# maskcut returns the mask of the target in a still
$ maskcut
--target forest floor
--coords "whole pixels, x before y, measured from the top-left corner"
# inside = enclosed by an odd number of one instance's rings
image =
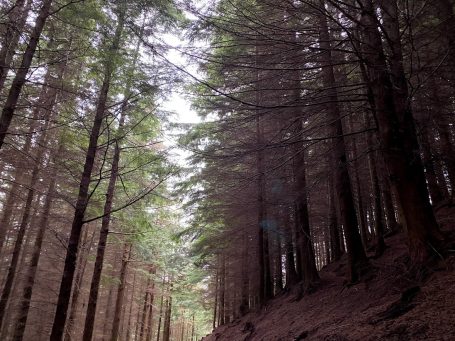
[[[287,341],[310,340],[344,341],[359,340],[395,340],[399,341],[414,340],[455,340],[455,253],[438,263],[424,281],[416,281],[407,274],[407,249],[404,236],[400,233],[385,239],[388,247],[380,258],[370,260],[375,269],[368,278],[357,284],[347,287],[345,284],[346,260],[342,259],[323,268],[320,273],[321,285],[317,291],[296,301],[296,288],[275,298],[261,312],[251,313],[242,318],[216,329],[202,341]]]

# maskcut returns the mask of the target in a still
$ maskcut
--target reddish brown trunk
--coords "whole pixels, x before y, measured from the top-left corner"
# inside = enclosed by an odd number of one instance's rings
[[[249,290],[249,277],[248,272],[249,258],[249,254],[248,250],[249,246],[249,242],[248,233],[244,230],[242,237],[242,245],[241,268],[242,266],[241,275],[241,298],[240,302],[239,311],[240,315],[243,316],[249,311],[248,294],[249,296],[248,288]]]
[[[300,266],[299,272],[303,280],[303,291],[311,290],[312,288],[316,286],[320,279],[317,270],[314,251],[310,233],[310,226],[308,208],[307,186],[306,182],[305,151],[304,146],[300,144],[296,144],[296,153],[294,156],[294,177],[296,194],[295,205],[296,234],[297,236],[296,247],[300,249],[299,255],[301,258],[299,262]],[[297,138],[301,140],[301,122],[298,120],[297,134]]]
[[[0,150],[2,147],[16,108],[18,100],[22,90],[22,88],[26,81],[26,77],[32,62],[35,51],[43,29],[50,12],[52,0],[44,0],[35,23],[35,25],[28,44],[24,53],[21,64],[13,81],[3,108],[0,120]]]
[[[37,146],[38,151],[35,157],[36,161],[32,170],[32,174],[20,225],[18,231],[10,266],[8,271],[0,300],[0,326],[2,325],[5,317],[5,312],[13,285],[14,280],[17,270],[18,263],[26,230],[30,220],[32,207],[35,196],[35,187],[38,183],[42,160],[45,153],[45,147],[48,141],[47,134],[52,115],[52,110],[54,106],[58,91],[54,88],[46,97],[46,99],[43,104],[44,108],[46,108],[46,120],[44,126],[42,127],[43,131],[38,139]],[[63,74],[63,67],[59,76],[59,80]]]
[[[284,226],[286,230],[285,239],[285,257],[286,261],[285,263],[286,271],[285,288],[289,289],[298,282],[298,275],[296,271],[295,259],[294,256],[293,235],[293,231],[291,223],[290,211],[290,207],[286,207],[284,212],[285,216],[284,222]]]
[[[114,313],[113,322],[113,327],[111,337],[111,341],[117,341],[119,337],[120,324],[121,312],[123,305],[124,294],[123,294],[125,286],[125,281],[127,270],[127,268],[131,253],[131,244],[125,243],[123,256],[122,259],[122,264],[120,272],[118,289],[117,290],[117,295]]]
[[[152,281],[149,294],[148,311],[149,309],[147,322],[147,326],[146,330],[147,330],[145,341],[151,341],[152,339],[153,325],[152,326],[153,318],[153,310],[154,296],[155,298],[154,291],[155,285],[154,281]],[[156,269],[152,270],[152,274],[155,274],[156,270],[154,270]]]
[[[340,259],[342,253],[340,243],[340,236],[337,219],[337,211],[335,202],[334,191],[333,176],[329,175],[328,188],[328,215],[329,213],[328,221],[330,237],[330,262],[336,261]]]
[[[149,276],[147,282],[145,289],[144,300],[141,317],[140,329],[139,336],[139,340],[142,341],[145,339],[145,334],[147,326],[146,325],[147,316],[149,304],[148,303],[150,293],[150,289],[152,281],[150,276]],[[150,270],[149,275],[150,275],[152,271],[151,267]]]
[[[403,58],[401,52],[400,37],[396,27],[389,28],[389,39],[392,51],[391,63],[392,77],[390,77],[382,45],[381,37],[378,30],[376,14],[371,0],[362,0],[363,11],[361,17],[361,23],[363,30],[363,41],[364,57],[368,70],[368,79],[375,98],[376,112],[381,145],[388,168],[397,193],[397,198],[402,209],[408,231],[410,255],[413,263],[417,265],[423,264],[429,258],[432,249],[437,247],[441,235],[430,203],[413,119],[408,96],[406,81],[402,67]],[[393,11],[389,9],[388,14],[393,16]],[[391,6],[397,6],[394,2]]]
[[[71,300],[71,306],[66,328],[64,340],[67,341],[72,341],[72,334],[74,326],[75,318],[78,306],[81,290],[82,281],[84,276],[89,254],[91,249],[94,242],[95,232],[93,232],[90,240],[87,246],[88,226],[87,226],[83,235],[83,240],[81,246],[80,246],[78,268],[74,282],[74,286],[73,293]]]
[[[17,199],[21,185],[24,182],[26,173],[22,170],[24,169],[18,165],[14,170],[14,174],[13,176],[14,180],[9,191],[5,201],[0,224],[0,253],[2,250],[5,239],[13,212],[17,210],[16,205]],[[49,103],[47,98],[50,98],[48,92],[55,91],[48,88],[51,81],[52,68],[48,68],[47,72],[44,78],[44,84],[41,89],[35,108],[33,111],[31,123],[27,132],[24,143],[21,149],[21,155],[29,155],[34,134],[38,126],[39,118],[42,111],[42,103]]]
[[[111,213],[115,191],[115,187],[118,175],[118,171],[120,156],[119,138],[116,138],[110,176],[103,213],[102,221],[97,250],[97,252],[91,284],[83,335],[83,341],[91,341],[93,333],[98,295],[107,241],[111,217]],[[125,118],[127,101],[125,100],[122,106],[122,110],[119,125],[119,131],[121,132]]]
[[[3,41],[2,42],[2,47],[0,51],[0,92],[2,91],[16,50],[20,38],[21,32],[23,32],[27,17],[33,2],[32,0],[28,0],[27,3],[23,0],[17,0],[13,6],[15,7],[9,12]]]
[[[130,340],[131,336],[132,323],[133,309],[134,301],[134,297],[136,286],[136,272],[135,270],[133,277],[133,283],[131,289],[131,295],[129,301],[129,307],[128,320],[127,324],[125,340]]]
[[[357,281],[362,270],[368,261],[363,247],[360,235],[352,192],[347,163],[345,144],[343,137],[343,130],[341,121],[342,115],[338,103],[338,96],[335,84],[336,84],[334,75],[330,41],[331,41],[325,16],[319,15],[320,39],[319,43],[322,50],[321,54],[322,58],[323,83],[328,92],[328,96],[326,108],[329,115],[329,121],[334,122],[331,133],[333,137],[333,157],[335,161],[335,185],[340,213],[341,221],[344,229],[349,265],[349,277],[351,282]],[[324,8],[324,1],[320,1],[321,8]]]
[[[160,306],[158,319],[157,328],[157,341],[160,341],[161,323],[163,319],[163,306],[164,302],[165,286],[166,282],[165,281],[165,276],[163,275],[162,285],[162,289],[160,302]]]
[[[170,289],[169,296],[169,297],[167,301],[165,315],[163,331],[163,341],[170,341],[171,323],[172,302],[172,300],[171,291]]]
[[[73,280],[76,264],[77,254],[82,227],[84,223],[84,215],[88,204],[89,194],[89,188],[96,154],[99,135],[106,107],[107,99],[113,70],[112,59],[106,62],[103,83],[99,95],[94,121],[91,133],[82,175],[79,188],[78,198],[76,203],[74,216],[70,234],[63,273],[59,292],[57,306],[50,338],[51,341],[60,341],[63,336]],[[124,22],[124,10],[119,12],[119,19],[113,42],[110,50],[112,54],[116,54],[119,48]]]
[[[63,143],[60,141],[58,150],[54,158],[54,167],[52,172],[49,176],[50,180],[43,209],[41,215],[40,219],[37,225],[38,229],[34,245],[30,262],[25,280],[21,302],[17,320],[15,324],[15,329],[13,337],[13,341],[21,341],[23,338],[28,317],[34,285],[40,257],[42,245],[48,222],[52,204],[55,187],[55,180],[57,169],[55,166],[55,161],[60,156],[63,149]]]

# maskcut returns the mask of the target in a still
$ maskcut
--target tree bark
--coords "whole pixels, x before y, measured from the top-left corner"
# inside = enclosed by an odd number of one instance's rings
[[[114,153],[112,163],[110,176],[103,213],[102,221],[98,244],[96,257],[90,290],[83,335],[83,341],[91,341],[93,333],[98,295],[99,288],[100,284],[104,258],[108,236],[111,218],[111,213],[115,191],[115,186],[117,181],[120,156],[119,136],[120,137],[124,122],[126,113],[127,99],[125,99],[122,106],[119,127],[119,133],[114,142]]]
[[[0,223],[0,253],[2,252],[4,243],[10,222],[12,216],[15,210],[15,206],[21,185],[24,182],[26,173],[20,164],[15,167],[13,175],[14,180],[8,193],[2,211],[2,217]],[[38,126],[39,118],[42,111],[42,103],[48,103],[49,93],[50,91],[54,91],[56,89],[50,90],[48,87],[51,82],[52,68],[48,68],[45,76],[44,77],[44,84],[41,88],[39,96],[32,114],[32,121],[27,132],[24,143],[21,149],[21,155],[29,155],[34,134]]]
[[[367,265],[368,261],[361,241],[349,175],[347,161],[343,131],[341,120],[342,116],[338,103],[338,97],[333,67],[329,30],[325,16],[319,14],[318,16],[320,29],[319,34],[319,42],[321,49],[321,65],[323,73],[323,83],[328,93],[328,101],[330,104],[326,105],[330,122],[332,122],[331,136],[333,136],[333,157],[335,161],[335,184],[342,225],[343,225],[348,257],[348,274],[350,282],[356,282]],[[321,8],[324,8],[324,0],[320,1]]]
[[[89,194],[89,188],[96,154],[99,135],[106,108],[108,93],[110,86],[113,69],[113,64],[112,59],[106,61],[103,83],[99,95],[94,122],[92,128],[83,171],[81,178],[77,202],[70,234],[63,273],[58,298],[57,307],[52,328],[50,339],[52,341],[60,341],[63,336],[73,280],[81,231],[84,223],[84,215],[88,204]],[[117,26],[113,42],[110,51],[111,57],[114,57],[118,50],[120,44],[125,18],[125,10],[121,9],[119,15]]]
[[[24,238],[27,227],[30,221],[32,206],[35,197],[36,187],[39,182],[39,176],[41,169],[43,156],[45,155],[45,147],[48,142],[48,136],[49,126],[53,116],[53,110],[58,93],[57,87],[50,90],[46,95],[44,101],[42,104],[45,109],[45,122],[37,142],[37,153],[35,156],[35,163],[33,168],[29,187],[23,211],[20,225],[18,231],[10,266],[8,271],[0,300],[0,330],[5,317],[5,312],[10,296],[16,272]],[[61,81],[64,71],[66,64],[60,67],[57,79]]]
[[[285,237],[285,257],[286,261],[285,263],[286,269],[285,288],[289,289],[298,282],[298,275],[296,271],[295,259],[294,256],[293,235],[293,231],[291,223],[291,216],[290,218],[291,211],[290,207],[285,207],[284,214],[285,215],[284,224],[286,230]]]
[[[317,269],[315,259],[315,254],[311,238],[308,205],[307,185],[306,181],[305,150],[303,144],[296,144],[296,148],[294,158],[294,176],[296,196],[295,201],[295,214],[297,238],[296,242],[297,246],[300,250],[299,254],[301,258],[299,263],[302,267],[299,269],[303,282],[303,293],[314,289],[320,280]],[[301,129],[302,121],[298,120],[297,134],[297,138],[301,140]]]
[[[50,12],[52,0],[43,0],[43,2],[28,44],[24,53],[21,64],[12,83],[0,117],[0,150],[2,147],[14,114],[22,88],[26,81],[26,77],[30,67],[43,29]]]
[[[133,283],[131,289],[131,294],[129,302],[129,306],[128,321],[126,330],[126,334],[125,338],[126,340],[130,340],[131,336],[132,323],[133,309],[134,301],[134,297],[136,286],[136,277],[137,275],[135,270],[133,277]]]
[[[170,290],[168,299],[166,305],[166,309],[164,322],[163,333],[163,341],[170,341],[171,323],[172,302],[172,300],[171,291]]]
[[[26,0],[16,0],[14,7],[9,13],[6,26],[6,30],[0,52],[0,92],[2,92],[7,76],[9,70],[22,32],[23,32],[27,18],[33,2],[32,0],[24,1]]]
[[[330,237],[330,261],[332,262],[336,261],[340,259],[342,253],[340,243],[340,236],[337,219],[337,210],[335,205],[334,186],[333,176],[329,173],[328,190],[328,215],[329,213],[328,221]]]
[[[360,21],[363,31],[362,45],[364,52],[364,59],[368,69],[368,81],[372,89],[375,100],[377,121],[381,145],[391,178],[397,193],[397,198],[402,209],[406,223],[409,241],[409,248],[411,260],[414,265],[419,267],[427,261],[432,253],[432,248],[437,248],[442,237],[431,206],[420,155],[419,147],[410,105],[406,81],[402,65],[402,58],[399,32],[394,28],[388,31],[392,51],[391,66],[392,77],[390,77],[380,35],[377,26],[377,17],[371,0],[357,0],[363,9]],[[392,7],[397,3],[391,2]],[[389,11],[389,16],[393,12]]]
[[[82,282],[84,276],[89,254],[93,244],[95,235],[95,232],[93,232],[90,240],[88,245],[86,245],[87,241],[88,231],[87,226],[83,235],[83,240],[81,246],[80,246],[78,268],[74,282],[73,294],[71,300],[70,311],[65,332],[64,341],[71,341],[73,336],[71,336],[74,326],[75,318],[79,301],[79,296],[81,292],[81,288]]]
[[[46,197],[42,213],[39,221],[37,225],[38,229],[29,266],[28,268],[24,286],[17,320],[15,324],[15,329],[13,337],[13,341],[21,341],[23,338],[27,321],[37,271],[44,237],[48,224],[49,217],[51,210],[55,188],[56,182],[56,176],[57,170],[55,162],[61,154],[63,150],[63,142],[60,141],[58,150],[54,156],[54,166],[53,171],[49,174],[50,182],[46,193]]]
[[[163,315],[163,309],[164,297],[165,291],[164,293],[165,287],[165,277],[163,274],[162,289],[162,290],[160,302],[160,307],[158,320],[157,327],[157,341],[160,341],[161,324]],[[216,317],[216,314],[215,315]]]
[[[117,292],[116,304],[115,305],[113,321],[113,327],[111,337],[111,341],[117,341],[119,337],[120,322],[121,314],[121,310],[123,306],[124,292],[125,285],[125,281],[127,270],[128,263],[130,259],[131,251],[131,244],[125,243],[123,256],[122,259],[122,264],[120,272],[119,281]]]

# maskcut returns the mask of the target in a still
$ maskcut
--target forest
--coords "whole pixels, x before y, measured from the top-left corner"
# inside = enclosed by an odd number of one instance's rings
[[[0,0],[0,341],[84,340],[140,341],[455,340],[455,38],[455,0]]]

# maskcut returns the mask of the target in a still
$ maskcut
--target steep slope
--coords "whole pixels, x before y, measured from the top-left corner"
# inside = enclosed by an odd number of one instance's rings
[[[202,341],[252,341],[331,340],[335,341],[352,340],[455,340],[455,272],[453,268],[455,261],[455,253],[445,260],[441,260],[424,282],[411,279],[406,272],[407,253],[404,236],[400,234],[386,239],[388,247],[382,258],[370,260],[376,269],[361,283],[348,287],[344,286],[346,261],[343,259],[324,268],[321,272],[322,285],[317,291],[296,301],[295,291],[284,293],[269,303],[261,312],[251,313],[229,324],[218,328]]]

